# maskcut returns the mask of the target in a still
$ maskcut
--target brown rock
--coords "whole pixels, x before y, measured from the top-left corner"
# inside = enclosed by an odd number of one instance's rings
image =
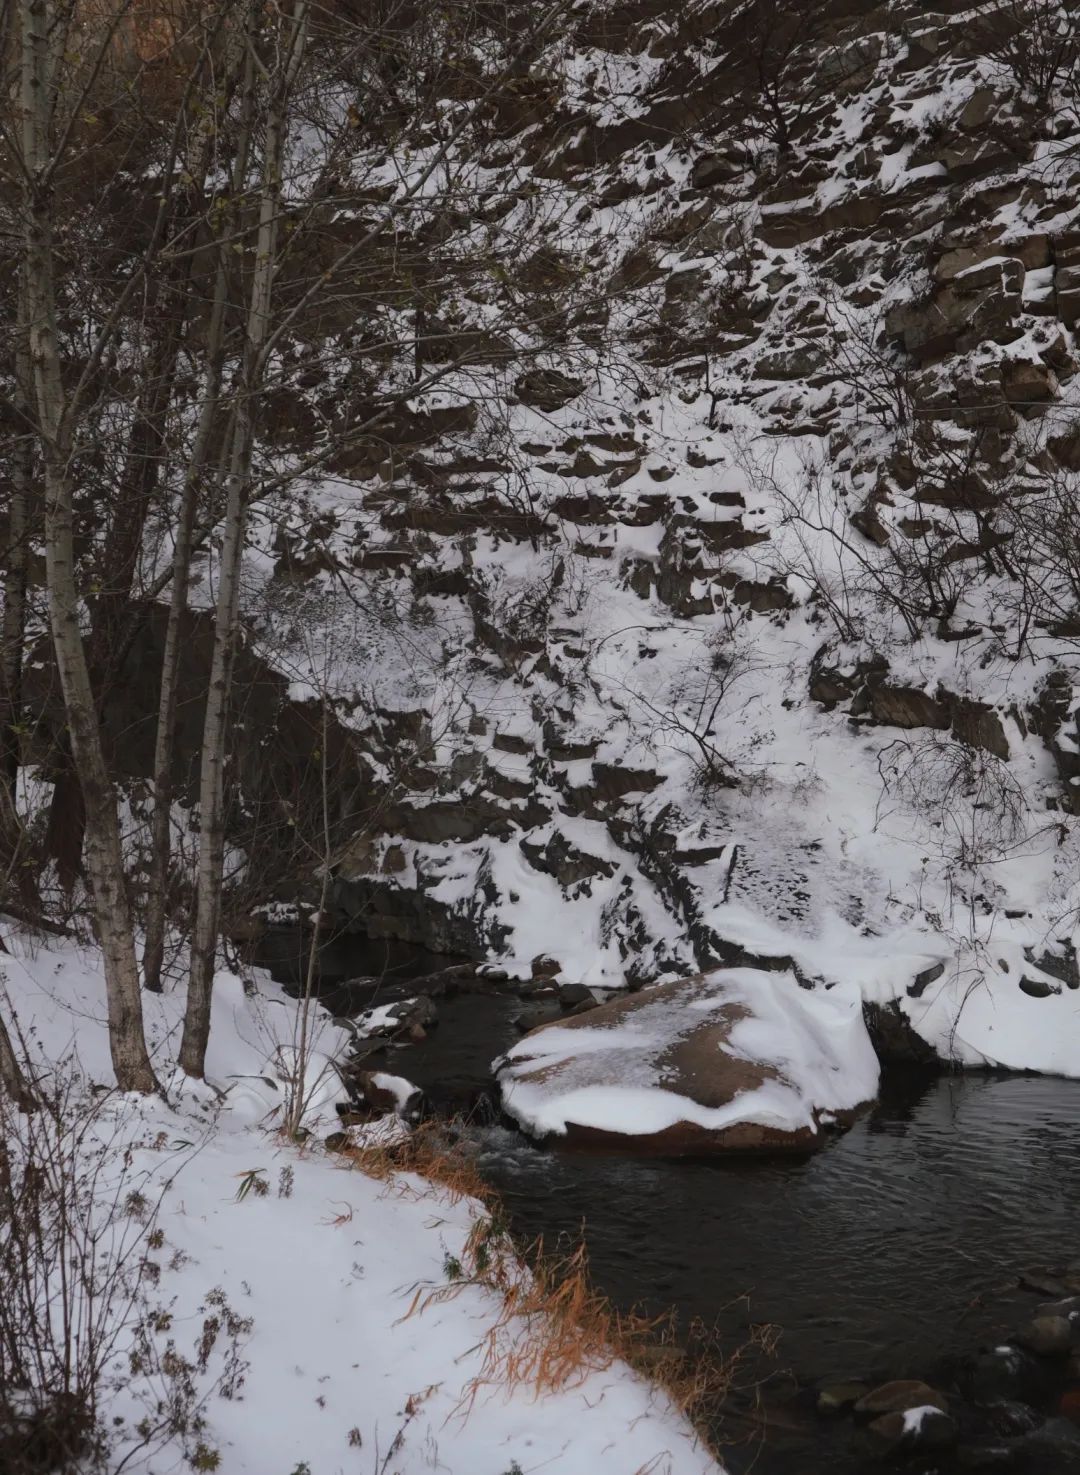
[[[920,1407],[933,1407],[944,1413],[948,1413],[948,1403],[944,1395],[919,1380],[897,1380],[880,1385],[856,1402],[854,1409],[857,1416],[865,1418],[874,1418],[893,1413],[902,1413],[910,1409]]]
[[[598,1085],[615,1092],[624,1075],[646,1090],[649,1079],[695,1106],[717,1111],[770,1081],[791,1085],[778,1066],[724,1049],[733,1026],[754,1015],[751,1006],[735,995],[722,970],[691,977],[622,997],[534,1029],[497,1068],[505,1110],[515,1116],[514,1087],[549,1088],[553,1104],[562,1090],[574,1094]],[[732,1120],[722,1126],[706,1126],[687,1119],[650,1132],[596,1127],[565,1118],[565,1133],[558,1140],[570,1146],[631,1151],[639,1155],[694,1156],[760,1151],[811,1152],[826,1140],[812,1103],[806,1103],[814,1124],[789,1129],[748,1120]],[[566,1049],[565,1031],[587,1030],[580,1056]],[[830,1121],[843,1126],[856,1115],[855,1110],[830,1113]],[[612,1032],[612,1044],[597,1052],[594,1042],[597,1032]],[[553,1028],[560,1032],[550,1055],[544,1038]],[[658,1040],[656,1032],[660,1020],[671,1021]]]
[[[852,526],[880,548],[889,544],[889,533],[881,521],[877,511],[877,504],[874,498],[870,498],[852,514],[850,519]]]
[[[1058,464],[1072,471],[1080,471],[1080,423],[1076,427],[1050,438],[1048,444],[1051,453]]]
[[[708,189],[728,182],[743,172],[742,166],[721,154],[705,153],[696,161],[691,172],[690,181],[691,187],[695,189]]]
[[[1070,1352],[1072,1345],[1072,1335],[1070,1323],[1064,1316],[1041,1315],[1035,1317],[1018,1332],[1015,1339],[1018,1344],[1038,1356],[1049,1357],[1064,1357]]]
[[[1008,362],[1003,368],[1003,384],[1005,396],[1008,401],[1022,410],[1053,401],[1058,397],[1059,385],[1057,377],[1051,368],[1045,364],[1026,360]]]
[[[1055,282],[1058,315],[1067,326],[1074,326],[1080,319],[1080,264],[1057,269]]]
[[[881,685],[869,691],[868,698],[870,714],[874,721],[907,729],[925,726],[940,729],[948,728],[950,723],[949,713],[944,703],[915,688]]]
[[[531,961],[531,978],[536,979],[554,979],[562,972],[562,964],[558,959],[545,955],[537,955]]]
[[[516,393],[521,402],[546,412],[557,410],[581,393],[585,386],[583,381],[553,369],[538,368],[529,371],[519,377],[515,384]]]
[[[994,710],[984,704],[960,697],[950,697],[952,732],[960,742],[986,750],[1002,760],[1007,760],[1011,754],[1000,717]]]

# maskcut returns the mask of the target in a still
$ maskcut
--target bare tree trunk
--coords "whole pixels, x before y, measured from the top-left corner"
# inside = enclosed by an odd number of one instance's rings
[[[307,1073],[312,1047],[311,1033],[312,1013],[322,929],[332,875],[332,847],[328,760],[329,732],[328,693],[324,688],[321,698],[320,781],[322,833],[321,881],[318,908],[314,916],[299,1016],[299,1027],[295,1043],[292,1091],[285,1123],[286,1134],[292,1138],[298,1138],[309,1103]]]
[[[105,968],[112,1060],[120,1089],[147,1092],[159,1090],[145,1042],[138,974],[115,797],[106,766],[81,627],[74,548],[71,427],[67,416],[57,329],[48,145],[50,108],[49,19],[47,0],[21,0],[23,163],[25,171],[24,243],[30,355],[44,471],[46,575],[49,617],[72,748],[86,809],[86,860]]]
[[[240,576],[251,479],[257,394],[265,371],[281,206],[281,177],[289,99],[306,44],[307,0],[295,0],[291,13],[280,20],[276,67],[269,83],[256,250],[247,317],[244,353],[232,423],[226,482],[227,499],[217,601],[213,655],[204,724],[200,780],[200,836],[195,913],[187,1003],[180,1053],[180,1066],[191,1076],[203,1077],[209,1035],[213,979],[218,938],[224,855],[224,792],[225,742],[238,624]]]
[[[32,1111],[36,1104],[33,1093],[27,1081],[14,1050],[8,1030],[2,1016],[0,1016],[0,1089],[4,1092],[24,1111]]]
[[[17,808],[17,791],[22,752],[23,659],[29,558],[30,512],[34,466],[32,423],[30,412],[31,376],[26,337],[25,275],[20,272],[15,371],[15,411],[17,427],[11,462],[7,545],[4,576],[4,604],[0,640],[0,866],[19,893],[23,904],[32,907],[36,902],[36,889],[29,883],[23,864],[22,828]]]
[[[160,991],[163,960],[170,851],[172,785],[181,647],[184,619],[187,612],[195,520],[200,489],[215,426],[223,366],[224,324],[226,297],[226,273],[223,259],[218,269],[212,313],[210,357],[199,424],[183,490],[172,561],[172,585],[163,652],[153,771],[154,810],[152,820],[150,869],[147,885],[143,978],[146,989]]]

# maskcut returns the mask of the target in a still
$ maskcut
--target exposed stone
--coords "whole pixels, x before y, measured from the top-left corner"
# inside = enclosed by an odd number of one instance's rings
[[[1044,364],[1026,360],[1008,361],[1003,370],[1003,384],[1005,396],[1011,404],[1026,409],[1054,401],[1059,396],[1059,382],[1053,370]]]
[[[1072,1333],[1070,1323],[1065,1317],[1054,1315],[1038,1315],[1018,1331],[1015,1339],[1020,1346],[1040,1357],[1065,1357],[1072,1348]]]
[[[850,519],[852,526],[880,548],[889,544],[889,533],[881,521],[877,511],[877,501],[872,497],[853,513]]]
[[[649,793],[663,781],[655,771],[636,769],[623,765],[594,762],[592,766],[593,785],[597,796],[602,799],[612,799],[636,792]]]
[[[940,1066],[941,1062],[933,1046],[919,1036],[896,999],[882,1003],[863,1001],[863,1014],[867,1029],[879,1059],[882,1063],[906,1066],[933,1067]]]
[[[556,830],[543,842],[523,836],[519,842],[520,848],[535,870],[553,877],[566,891],[596,877],[608,877],[614,874],[615,867],[612,862],[591,855],[572,845],[560,831]]]
[[[526,1035],[536,1028],[561,1017],[562,1010],[557,998],[530,1005],[514,1016],[513,1024],[521,1034]]]
[[[1080,423],[1069,430],[1050,437],[1047,444],[1056,461],[1067,469],[1080,472]]]
[[[967,745],[984,749],[1003,761],[1008,761],[1010,754],[1009,746],[1000,717],[993,709],[984,704],[965,698],[948,695],[948,705],[952,730],[955,737]]]
[[[349,1078],[351,1082],[368,1108],[376,1114],[393,1113],[409,1123],[418,1122],[422,1114],[423,1096],[419,1088],[405,1078],[383,1072],[358,1071]]]
[[[869,1419],[892,1413],[901,1413],[914,1408],[931,1407],[943,1413],[948,1413],[948,1402],[945,1396],[925,1383],[917,1380],[897,1380],[880,1385],[863,1396],[853,1407],[857,1417]]]
[[[817,1412],[827,1415],[842,1413],[853,1407],[855,1403],[869,1392],[869,1387],[865,1382],[855,1381],[843,1381],[827,1384],[820,1388],[817,1397]]]
[[[1037,956],[1032,948],[1025,948],[1025,958],[1042,972],[1064,983],[1071,989],[1080,989],[1080,961],[1070,937],[1055,940]]]
[[[827,354],[824,346],[809,342],[761,354],[755,363],[754,377],[770,380],[786,381],[809,378],[818,372],[827,363]]]
[[[1041,979],[1033,979],[1023,975],[1019,981],[1018,987],[1022,993],[1034,998],[1044,998],[1061,993],[1061,989]]]
[[[560,959],[544,954],[538,954],[531,961],[531,979],[536,980],[550,980],[556,978],[562,970]]]
[[[909,997],[916,998],[921,998],[929,986],[943,976],[946,966],[944,962],[938,962],[916,974],[915,978],[906,991]]]
[[[1058,316],[1066,326],[1075,326],[1080,319],[1080,265],[1058,268],[1055,280],[1056,298]]]
[[[563,1007],[568,1009],[584,1003],[595,1005],[597,1000],[592,990],[586,985],[579,983],[568,982],[560,985],[558,994],[560,1003]]]
[[[902,338],[907,351],[923,362],[937,358],[957,347],[972,346],[989,337],[1003,344],[1016,336],[1015,318],[1020,309],[1024,272],[1022,264],[1014,258],[1001,258],[960,273],[950,282],[941,286],[926,300],[895,307],[886,315],[886,330],[892,336]]]
[[[1000,1346],[965,1359],[958,1371],[958,1383],[965,1396],[978,1406],[997,1404],[1004,1400],[1038,1401],[1046,1391],[1044,1366],[1018,1347]]]
[[[731,181],[743,172],[743,166],[725,155],[714,153],[707,153],[700,156],[692,168],[690,179],[691,187],[695,189],[708,189]]]
[[[546,412],[557,410],[581,393],[585,389],[584,381],[550,368],[536,368],[520,376],[515,383],[515,390],[522,403]]]
[[[916,688],[882,685],[869,689],[867,700],[870,715],[874,721],[906,729],[922,727],[945,729],[951,724],[947,705]]]

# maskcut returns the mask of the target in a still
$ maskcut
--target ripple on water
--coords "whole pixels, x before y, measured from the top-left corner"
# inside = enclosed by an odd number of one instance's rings
[[[1024,1077],[950,1077],[891,1085],[884,1100],[848,1133],[806,1162],[668,1162],[539,1151],[500,1128],[485,1133],[479,1149],[483,1170],[503,1195],[515,1227],[524,1237],[573,1235],[585,1226],[595,1281],[618,1302],[660,1309],[674,1301],[682,1317],[718,1320],[733,1339],[752,1322],[773,1322],[783,1329],[782,1358],[802,1381],[863,1373],[922,1371],[946,1353],[965,1351],[1012,1326],[1016,1306],[996,1304],[991,1293],[1026,1265],[1080,1258],[1076,1229],[1080,1198],[1074,1130],[1080,1117],[1080,1082]]]

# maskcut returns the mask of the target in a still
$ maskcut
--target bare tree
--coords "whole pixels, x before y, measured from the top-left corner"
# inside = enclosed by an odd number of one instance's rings
[[[271,44],[272,68],[268,81],[255,265],[251,282],[243,357],[224,477],[226,505],[215,622],[215,636],[203,734],[199,803],[200,846],[190,973],[180,1063],[188,1075],[202,1076],[209,1033],[212,986],[218,937],[224,849],[224,774],[228,709],[238,625],[241,568],[247,510],[250,501],[255,429],[255,398],[263,379],[270,336],[274,280],[278,268],[277,241],[282,219],[281,190],[289,104],[303,58],[308,28],[308,0],[297,0],[289,14],[279,16]]]
[[[1080,78],[1080,7],[1075,0],[999,0],[986,16],[977,22],[977,43],[981,52],[1001,65],[1011,77],[1022,97],[1039,109],[1045,109],[1058,91],[1074,93]]]
[[[13,426],[7,470],[9,488],[3,593],[3,615],[0,630],[0,866],[26,906],[36,901],[28,873],[18,806],[18,784],[23,744],[23,672],[34,473],[34,448],[30,407],[33,390],[26,332],[26,296],[23,271],[19,273],[15,306],[14,393],[12,399]]]
[[[96,365],[93,355],[73,392],[65,383],[57,321],[56,257],[51,202],[58,156],[56,129],[71,124],[54,113],[59,64],[53,18],[46,0],[20,0],[18,13],[21,47],[21,162],[24,190],[22,213],[27,332],[33,379],[35,425],[40,441],[45,493],[45,553],[49,619],[68,727],[86,813],[86,860],[107,979],[111,1052],[118,1085],[124,1090],[149,1091],[159,1089],[145,1043],[136,957],[115,797],[104,753],[81,624],[81,601],[76,577],[73,464],[79,451],[75,435],[81,398],[92,383]],[[114,16],[99,41],[96,65],[103,65],[119,16]]]
[[[748,0],[730,16],[729,49],[726,65],[735,67],[743,81],[738,93],[738,102],[746,108],[746,122],[768,140],[782,157],[790,154],[795,133],[804,118],[822,104],[823,89],[811,85],[806,77],[799,78],[800,65],[818,63],[816,52],[829,24],[829,8],[825,0],[790,0],[789,4],[777,5],[767,0]]]

